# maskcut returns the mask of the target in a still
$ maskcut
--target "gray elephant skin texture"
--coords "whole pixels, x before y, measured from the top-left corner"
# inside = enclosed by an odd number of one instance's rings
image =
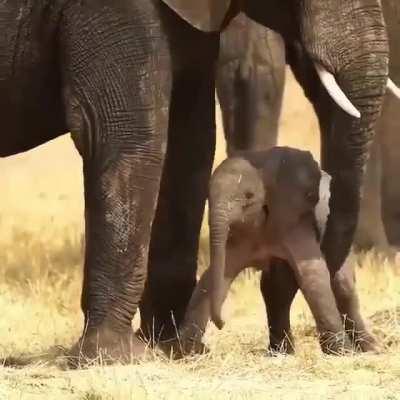
[[[360,181],[375,122],[379,115],[388,75],[388,41],[379,0],[360,0],[356,4],[344,0],[267,1],[251,0],[243,3],[232,1],[212,2],[208,0],[46,0],[5,0],[0,3],[0,109],[3,133],[0,139],[0,156],[7,157],[27,150],[70,131],[83,160],[86,238],[83,287],[81,304],[85,319],[83,333],[71,354],[82,360],[95,358],[102,352],[104,360],[129,361],[143,354],[145,346],[133,333],[132,320],[140,306],[142,335],[149,340],[173,336],[182,320],[196,282],[198,241],[215,146],[215,70],[218,54],[219,32],[239,10],[278,32],[302,55],[299,70],[317,62],[335,76],[342,89],[362,115],[360,119],[350,117],[337,107],[325,93],[316,76],[310,77],[309,88],[310,96],[320,99],[319,116],[327,131],[323,161],[324,167],[332,177],[331,211],[321,246],[333,275],[344,265],[353,237],[359,206]],[[204,33],[193,26],[209,31]]]

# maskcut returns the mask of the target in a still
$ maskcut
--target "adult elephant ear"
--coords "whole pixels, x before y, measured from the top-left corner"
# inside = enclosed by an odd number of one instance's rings
[[[220,30],[228,13],[232,0],[161,0],[165,3],[179,15],[183,19],[196,28],[206,32],[211,32]]]

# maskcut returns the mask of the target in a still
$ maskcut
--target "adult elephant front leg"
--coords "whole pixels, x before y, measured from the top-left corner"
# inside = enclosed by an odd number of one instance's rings
[[[141,297],[146,277],[151,227],[154,216],[167,139],[167,126],[169,87],[168,56],[155,2],[143,1],[121,1],[108,7],[106,12],[89,2],[69,2],[64,12],[60,41],[63,49],[65,96],[68,123],[83,157],[85,193],[86,244],[82,306],[85,318],[85,330],[79,342],[72,351],[78,362],[87,358],[92,359],[101,354],[103,361],[113,360],[128,361],[142,353],[144,346],[134,335],[131,324]]]
[[[214,155],[215,141],[215,67],[218,48],[218,34],[203,34],[183,23],[174,15],[170,15],[171,34],[175,47],[174,71],[169,130],[168,152],[161,184],[159,201],[152,233],[149,261],[149,275],[140,309],[141,313],[141,330],[145,337],[155,342],[175,337],[196,283],[197,258],[200,231]]]

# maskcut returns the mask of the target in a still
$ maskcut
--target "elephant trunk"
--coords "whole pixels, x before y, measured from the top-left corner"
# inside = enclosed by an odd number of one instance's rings
[[[361,38],[366,35],[371,38],[368,42],[365,38],[362,49],[350,49],[353,55],[347,64],[342,64],[337,69],[336,77],[339,84],[354,105],[361,113],[361,119],[351,118],[332,105],[318,113],[321,125],[323,146],[321,157],[323,168],[332,175],[330,207],[331,211],[322,245],[325,256],[334,270],[340,267],[344,262],[350,250],[358,221],[360,206],[361,193],[366,163],[369,156],[369,151],[374,135],[376,122],[380,115],[387,84],[388,70],[388,59],[387,38],[383,29],[377,25],[366,28],[356,34]]]
[[[210,236],[210,261],[211,283],[211,319],[218,329],[222,329],[224,325],[224,322],[221,315],[222,306],[225,298],[223,289],[226,261],[226,246],[229,229],[229,220],[227,214],[228,209],[223,202],[218,202],[215,206],[211,200],[210,203],[210,212],[209,216]]]
[[[354,236],[360,207],[361,189],[363,182],[365,167],[369,154],[369,148],[374,136],[375,124],[380,114],[384,95],[386,89],[387,69],[382,58],[380,63],[373,55],[366,55],[361,57],[338,74],[338,80],[348,95],[352,102],[361,113],[361,119],[355,119],[344,115],[336,119],[336,124],[332,124],[332,117],[321,114],[320,118],[324,143],[324,148],[322,152],[322,165],[333,176],[331,190],[331,212],[323,242],[323,247],[326,257],[332,262],[332,267],[337,268],[342,265],[350,249]],[[332,114],[343,113],[339,109]]]

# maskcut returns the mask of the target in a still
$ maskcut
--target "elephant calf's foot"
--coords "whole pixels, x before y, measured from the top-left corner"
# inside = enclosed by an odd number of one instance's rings
[[[190,327],[188,328],[181,328],[178,336],[173,339],[160,342],[160,347],[166,354],[174,359],[180,359],[184,357],[199,354],[204,354],[210,352],[206,345],[202,342],[203,332],[199,330],[195,327]]]
[[[354,352],[354,348],[346,332],[342,331],[337,333],[327,332],[320,334],[319,338],[321,349],[325,354],[334,355],[344,355],[349,354]]]
[[[127,331],[122,333],[113,331],[108,328],[89,328],[80,339],[77,344],[74,345],[69,354],[69,362],[71,367],[75,368],[87,366],[98,363],[104,364],[121,363],[127,364],[143,359],[146,352],[146,344],[135,335],[132,329],[127,329]]]
[[[208,348],[203,342],[195,340],[189,339],[184,340],[176,338],[176,339],[160,342],[159,346],[163,352],[173,359],[178,360],[188,356],[199,355],[205,354],[209,352]]]
[[[349,333],[354,349],[359,352],[364,352],[379,353],[379,346],[377,341],[374,336],[369,333],[370,332],[365,331],[357,332],[353,331]]]

